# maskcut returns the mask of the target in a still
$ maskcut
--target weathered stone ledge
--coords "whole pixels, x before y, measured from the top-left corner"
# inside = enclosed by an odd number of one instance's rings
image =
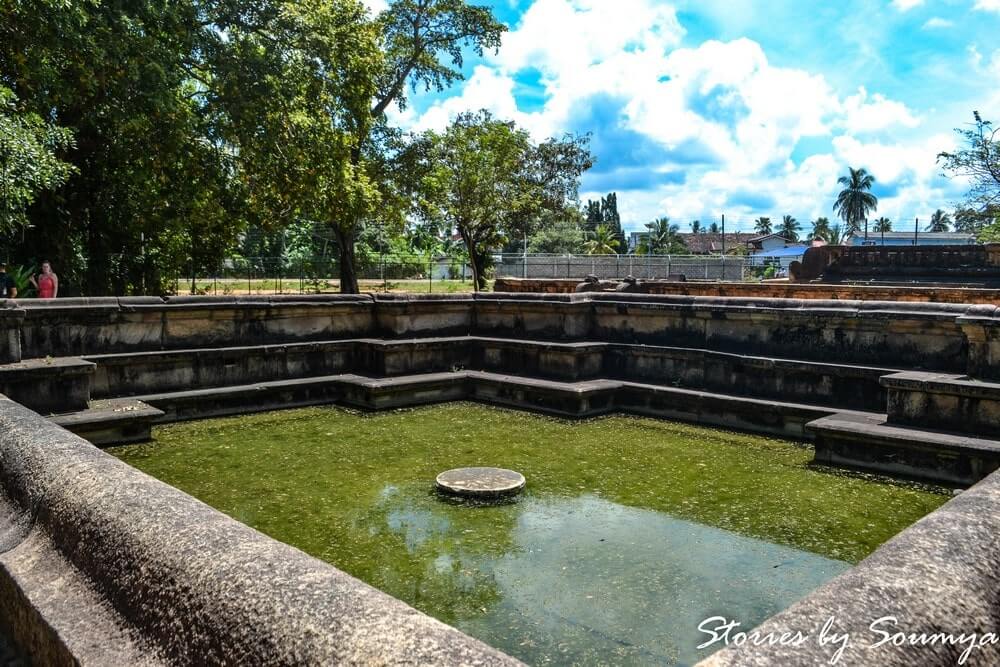
[[[0,524],[6,528],[0,562],[0,602],[16,642],[40,664],[126,665],[131,664],[217,665],[226,664],[384,664],[513,665],[519,662],[298,550],[264,536],[183,493],[132,468],[6,398],[0,398]]]
[[[841,643],[821,643],[818,638],[825,623],[834,618],[833,633],[849,633],[850,639],[837,665],[878,665],[886,667],[954,667],[971,642],[953,643],[939,641],[922,645],[889,641],[874,649],[873,644],[883,638],[869,627],[881,618],[894,617],[896,625],[885,622],[876,627],[888,633],[949,633],[956,637],[975,635],[975,641],[997,631],[997,610],[1000,606],[1000,542],[995,538],[1000,529],[1000,473],[995,473],[891,539],[860,564],[756,628],[761,635],[803,632],[810,637],[799,645],[747,645],[725,649],[700,662],[698,667],[729,667],[830,664]],[[981,667],[1000,664],[1000,644],[994,642],[972,648],[964,664]]]

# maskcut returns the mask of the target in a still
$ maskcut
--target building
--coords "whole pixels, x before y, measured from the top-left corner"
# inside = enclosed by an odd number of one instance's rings
[[[723,245],[727,254],[731,254],[736,248],[744,246],[755,235],[747,233],[726,233],[723,240],[723,234],[707,232],[689,233],[678,233],[677,236],[685,243],[689,254],[698,255],[723,254]],[[628,252],[633,253],[647,233],[643,231],[630,232],[628,240]]]
[[[894,246],[917,245],[969,245],[977,243],[976,234],[957,232],[891,232],[879,233],[869,231],[867,241],[861,232],[853,234],[849,239],[847,245],[859,246],[864,245],[879,245]]]
[[[787,238],[778,233],[774,233],[766,235],[753,237],[746,241],[750,265],[755,266],[765,266],[771,264],[776,264],[783,270],[787,271],[792,261],[801,261],[803,255],[808,248],[810,244],[798,243]]]

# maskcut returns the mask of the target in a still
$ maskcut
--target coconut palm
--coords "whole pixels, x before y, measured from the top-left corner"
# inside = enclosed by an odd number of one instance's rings
[[[807,238],[808,241],[817,240],[823,240],[829,242],[830,226],[830,222],[828,218],[824,217],[820,217],[813,221],[812,224],[813,228]]]
[[[662,217],[646,224],[647,231],[638,245],[636,252],[640,254],[673,254],[686,252],[687,248],[679,234],[679,225],[671,224],[669,217]]]
[[[828,227],[826,240],[829,245],[844,245],[851,234],[851,231],[845,226],[838,224]]]
[[[892,231],[891,227],[892,225],[891,221],[885,217],[880,217],[874,221],[874,231],[881,233],[888,232]]]
[[[849,175],[838,178],[838,184],[845,186],[838,196],[833,209],[845,222],[848,233],[855,233],[860,229],[863,222],[867,225],[868,213],[876,211],[878,202],[877,197],[870,192],[875,181],[874,177],[863,168],[857,169],[849,166]]]
[[[614,231],[605,225],[598,225],[593,232],[589,233],[590,238],[584,244],[584,249],[587,255],[608,254],[615,254],[619,246],[619,242]]]
[[[715,222],[712,222],[709,227],[709,232],[713,234],[717,234],[721,232],[720,231],[719,224]]]
[[[799,237],[798,233],[801,228],[801,226],[795,218],[789,215],[784,215],[778,233],[790,241],[797,242]]]
[[[691,230],[693,234],[699,234],[705,232],[699,220],[694,220],[691,224]]]
[[[930,222],[926,229],[929,232],[948,232],[952,221],[950,215],[939,209],[938,209],[932,214]]]
[[[773,232],[772,224],[769,217],[759,217],[755,222],[755,231],[757,234],[762,236],[770,234]]]

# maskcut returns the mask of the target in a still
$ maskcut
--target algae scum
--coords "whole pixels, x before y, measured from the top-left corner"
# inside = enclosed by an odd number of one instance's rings
[[[780,440],[649,419],[618,417],[572,422],[471,404],[457,403],[419,409],[364,415],[336,408],[315,408],[171,425],[157,429],[155,442],[112,450],[118,457],[277,539],[300,548],[458,628],[532,664],[690,664],[719,648],[695,649],[707,636],[696,629],[701,620],[716,615],[739,620],[747,630],[851,566],[892,536],[945,501],[947,496],[927,488],[809,466],[812,449]],[[444,501],[432,488],[439,471],[462,466],[495,466],[516,469],[528,477],[527,491],[514,503],[484,506]]]

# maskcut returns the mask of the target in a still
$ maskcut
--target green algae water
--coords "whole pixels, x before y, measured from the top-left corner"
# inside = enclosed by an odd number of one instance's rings
[[[931,488],[810,466],[813,450],[791,442],[658,420],[619,416],[576,422],[465,403],[375,414],[360,414],[336,408],[316,408],[177,424],[156,429],[154,442],[110,450],[123,460],[277,539],[293,545],[530,664],[692,664],[718,647],[695,649],[707,636],[697,631],[699,622],[714,615],[739,620],[745,630],[784,608],[867,555],[881,543],[943,503],[948,496]],[[444,499],[433,490],[435,476],[443,470],[466,466],[494,466],[515,469],[527,476],[526,492],[514,502],[496,505],[467,504]]]

